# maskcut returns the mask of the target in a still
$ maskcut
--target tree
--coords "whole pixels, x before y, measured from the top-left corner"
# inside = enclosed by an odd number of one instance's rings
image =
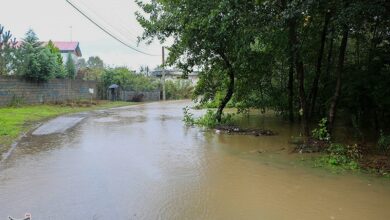
[[[83,58],[78,60],[77,65],[78,73],[83,79],[88,80],[99,80],[105,70],[104,67],[104,62],[97,56],[92,56],[90,57],[89,57],[87,63]]]
[[[142,39],[150,41],[156,38],[163,42],[169,38],[174,38],[174,43],[169,49],[170,53],[166,63],[169,65],[176,65],[182,69],[186,73],[197,67],[223,75],[223,79],[220,83],[224,84],[221,88],[225,94],[219,103],[218,109],[216,113],[216,120],[221,121],[222,113],[227,104],[232,98],[235,91],[236,79],[240,78],[247,70],[241,68],[250,60],[240,55],[244,54],[253,55],[253,52],[250,47],[250,43],[253,38],[253,32],[255,16],[253,14],[256,9],[256,5],[254,1],[245,1],[241,2],[225,0],[219,1],[208,1],[204,0],[200,1],[183,0],[175,1],[153,1],[150,3],[144,3],[137,1],[140,6],[149,17],[144,17],[142,13],[137,13],[137,20],[145,30]]]
[[[96,56],[91,56],[90,58],[89,56],[87,63],[87,67],[92,68],[104,68],[104,63],[102,59],[100,57]]]
[[[107,68],[101,76],[101,80],[104,88],[108,88],[112,84],[116,84],[127,90],[140,91],[153,91],[157,89],[158,83],[156,79],[139,74],[137,74],[133,71],[132,71],[125,67],[118,67],[114,68]]]
[[[147,66],[141,66],[140,69],[140,73],[145,75],[148,76],[149,76],[149,71],[150,73],[149,66],[145,65]]]
[[[312,1],[290,0],[265,1],[253,0],[244,1],[228,0],[215,1],[167,0],[161,1],[153,0],[146,3],[138,2],[144,12],[137,14],[137,20],[145,30],[141,39],[150,42],[156,39],[162,42],[173,40],[173,44],[169,48],[168,65],[179,67],[186,73],[196,68],[200,70],[200,79],[194,93],[200,97],[202,102],[218,103],[217,117],[219,121],[223,110],[228,103],[241,109],[246,108],[271,109],[291,121],[299,121],[302,125],[304,135],[310,135],[310,124],[324,117],[328,118],[328,131],[331,132],[336,119],[360,127],[370,125],[377,129],[390,128],[390,97],[390,76],[390,30],[390,13],[387,0],[352,0],[324,0]],[[340,114],[337,118],[336,111]]]
[[[40,82],[42,81],[46,81],[54,77],[56,70],[58,69],[57,58],[56,56],[52,54],[48,47],[42,47],[34,31],[30,29],[26,34],[24,39],[20,48],[17,52],[17,57],[19,62],[17,64],[17,73],[25,78],[29,80]]]
[[[59,48],[57,48],[51,40],[50,40],[47,45],[47,46],[51,52],[51,53],[55,55],[57,59],[57,63],[60,65],[63,65],[63,61]]]
[[[88,67],[87,66],[87,64],[84,58],[79,58],[81,59],[78,59],[76,63],[76,67],[78,70],[84,68]]]
[[[63,59],[61,54],[59,48],[57,48],[51,40],[50,40],[47,45],[47,46],[49,50],[52,54],[52,55],[56,57],[56,67],[55,74],[54,72],[56,78],[65,78],[67,73],[63,65]]]
[[[4,26],[0,25],[0,75],[4,75],[9,74],[13,71],[14,53],[15,51],[16,39],[12,39],[12,35],[10,31],[6,31],[4,30]]]
[[[65,66],[67,73],[67,77],[71,79],[75,79],[76,75],[76,67],[72,56],[71,53],[68,53],[68,54]]]

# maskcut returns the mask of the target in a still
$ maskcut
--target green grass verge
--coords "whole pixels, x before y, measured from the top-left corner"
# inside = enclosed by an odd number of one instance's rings
[[[14,140],[18,138],[22,133],[30,129],[32,125],[39,121],[64,114],[81,112],[86,111],[109,108],[125,106],[135,104],[130,102],[118,102],[100,101],[98,104],[86,107],[76,106],[77,107],[58,105],[33,105],[18,107],[0,107],[0,156],[8,150]]]

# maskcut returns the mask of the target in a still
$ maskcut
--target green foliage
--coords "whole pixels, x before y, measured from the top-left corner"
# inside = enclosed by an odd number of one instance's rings
[[[105,69],[101,77],[101,80],[105,88],[108,88],[112,84],[116,84],[120,86],[124,89],[127,89],[135,91],[155,91],[158,87],[158,82],[156,79],[135,73],[136,72],[132,71],[125,67],[117,67],[115,68],[111,68]]]
[[[316,164],[318,166],[333,168],[337,169],[338,168],[350,170],[354,170],[359,169],[359,165],[358,161],[361,159],[362,155],[357,145],[346,146],[341,144],[332,144],[328,147],[327,152],[327,154],[317,159]]]
[[[243,75],[249,74],[256,58],[249,43],[254,39],[257,28],[255,21],[258,19],[255,13],[256,9],[256,3],[252,1],[231,1],[227,0],[217,1],[205,1],[180,0],[178,1],[152,1],[148,3],[137,2],[145,13],[137,13],[137,19],[145,31],[141,39],[150,41],[156,38],[162,41],[169,39],[173,39],[173,44],[169,49],[170,52],[167,61],[167,65],[175,65],[187,72],[200,67],[202,71],[196,92],[196,95],[203,95],[206,102],[212,99],[218,90],[224,93],[224,98],[219,107],[223,108],[225,103],[230,100],[235,90],[235,80],[240,80]],[[241,56],[245,54],[246,58]]]
[[[199,109],[218,108],[221,103],[221,101],[224,97],[224,96],[223,92],[217,91],[213,99],[206,101],[206,99],[201,99],[199,104],[195,107]],[[238,103],[234,100],[236,99],[232,99],[227,103],[226,107],[229,108],[237,108],[239,112],[245,112],[245,106],[241,106],[241,103]]]
[[[216,115],[216,111],[214,110],[208,109],[205,114],[198,118],[194,118],[194,116],[190,111],[189,107],[188,106],[184,108],[183,107],[183,112],[184,116],[183,120],[187,126],[197,125],[198,126],[209,128],[214,128],[218,126],[219,125],[233,125],[234,121],[233,118],[236,114],[227,113],[229,114],[224,114],[223,113],[221,122],[218,122],[215,115]]]
[[[48,80],[55,77],[62,78],[65,76],[65,71],[62,64],[62,58],[59,49],[55,47],[51,40],[47,46],[42,46],[33,30],[29,30],[21,44],[20,47],[16,47],[16,40],[11,40],[11,35],[9,31],[5,32],[2,26],[0,24],[0,75],[12,75],[16,74],[28,80],[40,82]]]
[[[185,124],[185,125],[190,126],[194,125],[195,124],[195,120],[192,113],[188,111],[190,111],[190,110],[188,106],[187,106],[183,108],[183,112],[184,116],[183,120]]]
[[[65,66],[67,73],[67,77],[71,79],[75,79],[76,75],[76,67],[73,59],[71,53],[68,53],[68,54]]]
[[[323,141],[328,141],[330,140],[330,136],[327,130],[327,120],[328,119],[324,118],[323,119],[322,118],[318,124],[318,128],[314,129],[312,132],[313,139],[314,138]]]
[[[210,128],[214,128],[218,126],[219,125],[233,125],[233,120],[234,114],[230,113],[224,113],[223,112],[220,123],[216,118],[216,111],[214,110],[208,109],[206,113],[202,116],[196,119],[195,123],[196,125],[205,127]]]
[[[165,83],[166,94],[166,98],[169,100],[188,99],[192,98],[193,94],[193,87],[191,83],[187,80],[173,80],[175,81],[170,80],[166,80]]]
[[[219,124],[215,117],[216,111],[208,109],[206,113],[207,114],[205,114],[196,120],[196,124],[200,126],[203,126],[209,128],[213,128],[217,126]]]
[[[39,41],[35,33],[30,29],[26,34],[26,36],[22,43],[21,47],[16,51],[17,57],[17,73],[21,76],[29,80],[39,82],[46,81],[54,77],[56,72],[59,69],[57,61],[57,56],[51,52],[48,47],[43,47]]]
[[[93,57],[89,57],[87,62],[82,58],[77,60],[76,67],[77,65],[78,73],[78,77],[83,79],[86,80],[92,80],[101,81],[101,77],[102,77],[105,71],[104,62],[97,56]]]
[[[16,40],[12,39],[12,35],[10,31],[6,31],[4,30],[4,26],[0,25],[0,75],[4,75],[11,74],[13,70],[14,66],[13,65],[15,57],[15,50],[14,45],[16,44]]]
[[[388,58],[390,54],[389,33],[390,18],[386,0],[368,1],[364,0],[348,1],[300,1],[296,0],[266,1],[239,1],[223,0],[217,1],[201,0],[195,1],[191,0],[139,1],[138,3],[143,11],[137,14],[137,20],[144,29],[143,40],[150,41],[157,39],[163,42],[172,39],[173,45],[169,48],[170,52],[167,63],[189,71],[195,68],[200,70],[200,78],[194,93],[200,99],[200,103],[210,107],[223,106],[222,101],[233,87],[232,99],[243,109],[253,108],[273,110],[283,116],[301,116],[306,126],[311,120],[329,115],[331,103],[344,114],[356,116],[356,129],[369,125],[373,127],[388,128],[390,124],[390,89],[390,67]],[[327,132],[318,128],[314,135],[321,139],[327,139]],[[346,31],[346,51],[342,50],[341,43]],[[336,85],[341,85],[341,97],[335,92]],[[332,119],[329,127],[334,124]],[[231,82],[234,77],[234,86]]]
[[[55,77],[58,78],[65,78],[67,74],[67,73],[63,65],[62,55],[61,55],[60,51],[54,44],[51,40],[50,40],[47,45],[48,48],[52,54],[52,55],[56,57],[56,69],[54,73]]]
[[[77,70],[78,69],[86,68],[87,66],[87,64],[84,58],[79,58],[76,63]]]
[[[87,63],[86,62],[87,67],[92,68],[96,68],[100,69],[104,68],[104,63],[102,59],[100,57],[96,56],[91,56],[90,58],[89,56]]]
[[[105,69],[95,68],[90,68],[86,67],[88,68],[82,68],[78,70],[78,76],[85,80],[97,80],[97,81],[101,80],[102,77],[105,72]]]
[[[379,140],[378,138],[377,148],[380,153],[384,154],[388,154],[390,151],[390,135],[385,135],[381,129],[380,133]]]
[[[57,48],[51,40],[50,40],[47,45],[47,46],[52,54],[56,56],[57,60],[57,62],[59,65],[63,65],[63,62],[61,54],[59,48]]]

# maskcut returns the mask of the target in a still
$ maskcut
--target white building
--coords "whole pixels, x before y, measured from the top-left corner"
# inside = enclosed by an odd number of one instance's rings
[[[82,56],[81,50],[80,49],[79,42],[69,42],[57,41],[53,41],[53,43],[60,51],[64,63],[66,63],[66,62],[68,58],[68,54],[70,53],[73,60],[76,64],[78,58]]]
[[[189,80],[192,84],[196,84],[198,81],[198,72],[196,71],[190,73],[189,72],[187,76],[184,76],[182,71],[177,69],[174,69],[170,70],[165,70],[165,79],[168,80],[181,80],[179,79]],[[151,72],[151,74],[152,76],[160,78],[162,77],[162,69],[156,69]]]

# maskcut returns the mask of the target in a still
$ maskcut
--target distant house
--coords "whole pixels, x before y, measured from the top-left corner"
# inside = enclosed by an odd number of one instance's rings
[[[188,75],[186,76],[184,76],[182,71],[177,69],[174,69],[170,70],[165,70],[165,79],[168,80],[181,80],[179,79],[189,80],[192,84],[196,84],[198,81],[198,72],[196,71],[188,73]],[[156,77],[161,78],[163,73],[162,70],[163,69],[156,69],[151,72],[152,77],[153,76]]]
[[[70,53],[73,60],[75,62],[77,61],[78,57],[82,57],[81,48],[80,50],[79,42],[73,42],[57,41],[53,41],[53,44],[59,49],[63,59],[64,63],[67,61],[68,55]],[[49,42],[44,42],[44,46],[45,45]]]
[[[59,49],[64,62],[64,64],[67,60],[69,52],[70,53],[72,58],[75,63],[79,57],[82,57],[81,48],[80,50],[79,42],[68,41],[52,41],[55,46]],[[22,41],[18,41],[15,45],[15,47],[19,47],[21,46],[23,42]],[[49,43],[47,42],[42,42],[42,45],[45,46]]]

